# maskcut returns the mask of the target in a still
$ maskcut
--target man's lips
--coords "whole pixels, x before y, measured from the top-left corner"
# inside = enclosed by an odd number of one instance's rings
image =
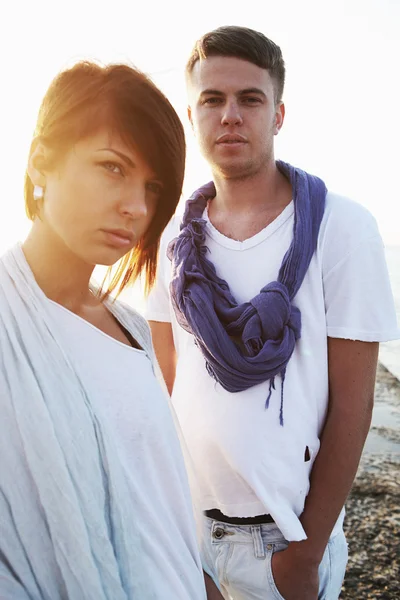
[[[247,139],[239,134],[224,134],[220,136],[219,136],[216,141],[217,144],[242,144],[247,143]]]

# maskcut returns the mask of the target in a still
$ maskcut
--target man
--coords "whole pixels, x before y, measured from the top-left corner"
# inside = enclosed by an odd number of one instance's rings
[[[338,598],[347,562],[347,547],[342,529],[345,501],[351,487],[370,424],[379,342],[399,336],[380,235],[373,217],[358,204],[327,191],[321,180],[274,159],[274,139],[284,123],[285,109],[282,100],[285,70],[280,48],[260,33],[240,27],[222,27],[202,37],[196,44],[187,65],[188,115],[201,150],[211,167],[214,181],[192,195],[179,230],[180,220],[171,223],[161,246],[161,262],[156,286],[149,300],[147,314],[151,324],[155,349],[198,476],[204,520],[203,560],[206,568],[218,582],[223,596],[235,600],[264,599],[309,600]]]

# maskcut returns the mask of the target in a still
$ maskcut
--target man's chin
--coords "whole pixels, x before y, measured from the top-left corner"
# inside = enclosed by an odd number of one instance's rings
[[[255,166],[253,162],[247,161],[232,161],[228,162],[220,162],[213,166],[213,171],[217,173],[226,179],[242,179],[250,176],[255,173]]]

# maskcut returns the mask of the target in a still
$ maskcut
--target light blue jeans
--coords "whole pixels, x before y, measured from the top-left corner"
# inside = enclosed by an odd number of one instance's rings
[[[289,545],[275,524],[237,526],[224,523],[204,517],[204,525],[202,555],[204,568],[212,576],[226,600],[284,600],[275,584],[271,568],[271,558],[274,552],[283,550]],[[338,600],[345,572],[348,555],[347,543],[343,531],[330,539],[319,568],[320,586],[318,600]]]

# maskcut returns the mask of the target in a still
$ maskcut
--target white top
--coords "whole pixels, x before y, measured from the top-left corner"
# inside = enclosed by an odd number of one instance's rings
[[[399,335],[382,242],[374,219],[365,208],[347,199],[329,193],[317,247],[306,276],[294,302],[302,313],[302,333],[287,367],[284,389],[284,427],[279,425],[279,415],[281,386],[279,376],[268,409],[264,409],[269,385],[267,381],[242,392],[228,393],[206,371],[204,359],[192,336],[177,324],[168,294],[171,265],[165,254],[167,242],[179,233],[179,221],[174,220],[166,231],[161,249],[161,259],[157,283],[149,299],[146,314],[149,320],[172,322],[174,338],[178,354],[177,372],[172,398],[201,485],[203,509],[219,508],[225,515],[241,517],[270,513],[288,541],[304,539],[306,534],[299,520],[309,488],[309,475],[320,446],[319,437],[323,426],[328,404],[328,379],[327,336],[368,341],[394,340]],[[277,278],[283,257],[292,240],[294,206],[292,201],[271,224],[254,236],[242,242],[232,240],[219,233],[208,220],[206,211],[208,256],[215,266],[218,275],[227,281],[236,300],[241,303],[248,301],[258,293],[263,286]],[[333,533],[342,525],[342,514]],[[308,447],[311,459],[305,461]]]
[[[182,455],[167,399],[155,377],[150,361],[144,352],[128,346],[107,335],[83,319],[54,302],[49,301],[50,309],[62,336],[80,368],[79,374],[90,396],[93,407],[107,420],[135,502],[138,529],[141,535],[147,570],[151,575],[149,582],[149,597],[162,598],[166,600],[204,600],[206,596],[202,569],[197,546],[195,526],[187,479]]]

